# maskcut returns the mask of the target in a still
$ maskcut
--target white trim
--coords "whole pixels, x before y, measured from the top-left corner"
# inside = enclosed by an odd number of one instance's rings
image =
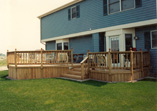
[[[56,40],[56,51],[57,49],[57,44],[60,43],[62,44],[62,50],[64,50],[64,43],[67,42],[68,44],[68,48],[69,46],[69,39],[63,39],[61,40]]]
[[[156,48],[152,48],[152,32],[156,32],[157,30],[152,30],[151,32],[150,30],[150,35],[151,45],[151,49],[157,49],[157,46]]]
[[[66,35],[54,37],[48,39],[44,39],[40,41],[42,42],[45,42],[57,40],[61,39],[72,38],[80,36],[87,35],[95,33],[109,31],[119,29],[133,28],[136,27],[150,25],[157,24],[157,19],[152,19],[150,20],[144,21],[132,23],[121,25],[115,26],[104,28],[93,30],[89,31],[91,30],[87,31],[85,31],[83,32],[77,33]]]
[[[126,50],[125,47],[126,47],[125,44],[125,34],[132,34],[132,44],[133,48],[136,48],[136,41],[133,37],[135,36],[135,28],[129,28],[125,29],[121,29],[109,31],[106,31],[105,35],[106,37],[106,51],[110,50],[108,49],[111,48],[110,43],[110,38],[114,36],[119,36],[119,51],[125,51]]]

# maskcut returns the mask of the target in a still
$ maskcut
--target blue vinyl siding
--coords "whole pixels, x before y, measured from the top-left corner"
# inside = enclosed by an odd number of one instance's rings
[[[93,47],[93,52],[99,52],[99,33],[96,33],[92,35]]]
[[[90,50],[92,53],[93,51],[92,37],[90,34],[89,36],[81,37],[73,38],[69,39],[69,47],[72,48],[73,48],[73,52],[74,54],[78,54],[82,53],[86,55],[88,50]]]
[[[54,42],[56,41],[50,41],[52,42],[47,42],[46,45],[46,50],[55,50],[56,43]]]
[[[144,34],[144,32],[149,32],[153,30],[157,30],[157,26],[153,25],[155,26],[150,26],[138,28],[135,29],[135,34],[138,38],[139,36],[139,40],[136,41],[136,44],[137,50],[140,50],[140,48],[144,51],[148,50],[146,49],[145,49]],[[157,49],[150,49],[151,63],[151,72],[157,74]]]
[[[89,31],[91,27],[92,30],[102,28],[113,26],[130,23],[148,20],[157,18],[156,13],[156,0],[142,0],[142,7],[137,8],[128,10],[121,12],[119,12],[105,16],[104,17],[103,10],[103,0],[86,0],[86,1],[76,4],[80,6],[80,18],[70,20],[69,22],[68,17],[68,9],[71,7],[69,7],[57,12],[42,18],[41,21],[41,35],[42,39],[46,39],[54,37],[66,35],[70,34],[77,33],[85,31]]]

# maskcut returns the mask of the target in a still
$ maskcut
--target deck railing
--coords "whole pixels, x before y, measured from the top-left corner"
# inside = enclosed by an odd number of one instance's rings
[[[139,69],[143,70],[144,67],[150,67],[150,56],[149,51],[141,51],[143,50],[137,51],[132,51],[132,49],[129,51],[120,51],[112,52],[109,48],[109,51],[107,52],[88,52],[88,54],[87,54],[89,59],[88,62],[89,62],[89,66],[88,67],[92,68],[107,69],[111,70],[112,69],[130,69],[131,71],[131,68],[135,69]]]
[[[67,64],[72,64],[73,62],[73,49],[69,50],[58,50],[48,51],[44,51],[42,48],[41,51],[19,51],[15,50],[14,52],[9,52],[8,50],[7,55],[7,65],[13,64],[18,65],[39,64],[64,64],[62,63]]]

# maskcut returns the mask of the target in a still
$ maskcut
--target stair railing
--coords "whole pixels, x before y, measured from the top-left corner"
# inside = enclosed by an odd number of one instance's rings
[[[87,66],[86,64],[88,59],[88,57],[85,57],[81,62],[81,79],[83,80],[85,75],[88,73],[86,65]]]

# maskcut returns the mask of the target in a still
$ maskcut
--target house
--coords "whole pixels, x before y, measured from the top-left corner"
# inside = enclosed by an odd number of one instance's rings
[[[90,50],[90,52],[99,52],[108,51],[110,47],[111,51],[129,51],[131,46],[134,50],[134,51],[142,49],[142,51],[150,50],[151,62],[151,72],[157,75],[157,15],[157,5],[156,7],[157,1],[155,0],[75,0],[58,8],[54,10],[48,12],[38,17],[41,23],[41,42],[45,44],[47,50],[65,50],[73,48],[74,54],[81,54],[79,53],[87,54],[87,50]]]

